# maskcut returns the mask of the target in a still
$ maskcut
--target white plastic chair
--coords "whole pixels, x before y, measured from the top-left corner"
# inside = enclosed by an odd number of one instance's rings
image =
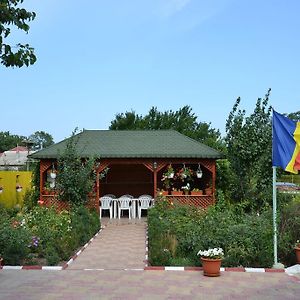
[[[142,209],[146,210],[151,206],[152,198],[150,195],[143,195],[138,198],[138,216],[140,220],[141,216],[141,213]]]
[[[135,197],[129,194],[124,194],[126,195],[123,195],[119,198],[125,198],[123,197],[132,199]]]
[[[102,197],[109,197],[114,199],[117,197],[115,195],[111,194],[107,194]]]
[[[125,195],[121,196],[118,200],[119,205],[118,206],[118,216],[120,220],[121,212],[123,210],[128,210],[129,212],[129,219],[131,219],[131,204],[132,200],[131,199],[133,198],[130,198]]]
[[[100,198],[100,219],[102,216],[102,210],[109,210],[110,215],[110,219],[112,218],[113,212],[113,208],[112,204],[113,198],[106,196],[104,196]]]

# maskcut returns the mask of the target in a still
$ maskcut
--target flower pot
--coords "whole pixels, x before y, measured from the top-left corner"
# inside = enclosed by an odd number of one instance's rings
[[[205,258],[201,257],[202,264],[203,268],[203,272],[204,276],[215,277],[221,276],[220,275],[220,270],[222,259],[213,259]]]
[[[200,191],[191,191],[191,195],[198,196],[203,195],[203,191],[202,190]]]
[[[180,191],[172,191],[171,193],[172,195],[177,196],[182,195],[182,192]]]
[[[212,189],[210,188],[206,188],[205,190],[205,194],[210,196],[211,194],[212,196]]]
[[[296,247],[295,250],[297,262],[297,264],[300,264],[300,248]]]
[[[51,178],[54,179],[56,178],[56,173],[55,172],[51,172],[50,175]]]
[[[188,190],[184,190],[183,194],[184,192],[184,195],[189,195],[189,191]]]
[[[162,195],[165,196],[169,194],[169,192],[167,191],[161,191]]]
[[[203,175],[202,172],[197,172],[196,175],[197,178],[202,178]]]

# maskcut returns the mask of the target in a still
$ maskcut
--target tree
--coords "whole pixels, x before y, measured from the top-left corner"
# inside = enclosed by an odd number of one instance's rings
[[[11,135],[9,131],[5,131],[7,132],[0,132],[0,153],[11,149],[17,146],[18,145],[22,144],[22,142],[25,138],[25,136],[13,135]]]
[[[88,198],[87,199],[88,193],[92,191],[92,188],[95,181],[95,173],[93,172],[95,163],[95,160],[91,158],[83,160],[77,152],[76,147],[77,142],[75,134],[76,132],[76,128],[71,137],[68,139],[66,147],[63,152],[59,155],[58,162],[58,173],[56,181],[56,188],[60,191],[59,195],[59,199],[63,201],[67,201],[71,203],[78,204],[82,204],[87,202]]]
[[[24,0],[0,0],[0,59],[2,64],[6,67],[15,67],[13,66],[21,67],[25,65],[28,66],[34,64],[36,60],[36,57],[34,53],[34,49],[27,44],[23,45],[19,43],[14,47],[13,47],[3,41],[11,34],[11,26],[15,26],[20,29],[28,33],[30,27],[27,23],[35,19],[36,15],[34,12],[29,12],[24,9],[18,6],[23,3]],[[15,47],[15,51],[11,49]]]
[[[40,149],[48,147],[54,143],[52,135],[43,131],[36,131],[36,132],[28,137],[28,139],[34,143],[32,147],[30,148],[33,150],[40,150]]]
[[[124,113],[117,114],[115,118],[111,123],[109,129],[114,130],[132,130],[136,129],[145,130],[173,129],[194,139],[222,151],[224,147],[219,130],[212,128],[210,123],[200,122],[197,121],[197,116],[192,112],[192,108],[188,106],[185,106],[176,111],[171,110],[163,112],[159,112],[156,107],[152,107],[145,116],[139,115],[133,111]]]
[[[300,121],[300,111],[296,111],[298,112],[290,113],[286,116],[291,119],[296,121]]]
[[[245,115],[245,110],[238,109],[241,100],[239,97],[230,113],[226,123],[226,143],[229,162],[233,172],[233,179],[230,187],[231,193],[231,198],[236,201],[247,201],[252,208],[258,209],[270,200],[267,191],[270,191],[272,182],[272,163],[271,158],[272,144],[271,108],[268,104],[271,89],[269,89],[264,99],[259,98],[256,103],[256,106],[253,113],[247,117]]]

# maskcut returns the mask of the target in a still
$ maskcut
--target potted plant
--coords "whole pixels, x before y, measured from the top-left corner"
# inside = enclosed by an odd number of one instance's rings
[[[185,195],[188,195],[190,190],[190,185],[188,182],[186,185],[181,187],[181,188],[184,192]]]
[[[174,177],[174,170],[171,164],[169,164],[167,168],[167,171],[162,175],[165,176],[170,179],[173,179]]]
[[[163,173],[161,181],[162,181],[165,189],[167,192],[170,189],[173,183],[172,184],[172,180],[174,176],[174,171],[171,165],[169,165],[167,171],[164,173]]]
[[[175,188],[172,188],[171,194],[175,196],[177,196],[182,195],[182,191],[179,190]]]
[[[203,195],[203,191],[197,188],[195,188],[191,191],[191,195],[200,196],[198,195]]]
[[[49,182],[45,182],[44,188],[43,191],[44,196],[45,195],[49,195],[51,190],[50,183]]]
[[[300,242],[298,239],[297,241],[294,248],[295,250],[296,255],[297,263],[300,264]]]
[[[212,194],[212,188],[210,184],[207,184],[205,188],[205,194],[209,196],[213,195]]]
[[[220,269],[222,260],[224,256],[224,253],[222,248],[211,248],[207,250],[200,250],[198,253],[201,257],[202,264],[203,268],[203,272],[204,276],[215,277],[220,276]]]
[[[177,177],[182,181],[186,181],[184,180],[190,181],[192,180],[193,172],[190,168],[184,167],[182,168],[178,171],[176,175],[177,175]]]
[[[165,196],[169,194],[169,191],[163,190],[164,189],[160,190],[158,188],[157,192],[158,196]]]

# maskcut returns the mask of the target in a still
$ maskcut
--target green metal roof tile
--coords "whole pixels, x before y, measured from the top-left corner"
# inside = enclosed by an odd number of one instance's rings
[[[174,130],[85,130],[76,135],[78,153],[83,157],[94,156],[104,158],[162,158],[166,157],[173,158],[221,158],[222,154],[216,150],[192,139]],[[63,151],[66,147],[67,139],[62,141],[47,148],[41,150],[31,155],[32,158],[42,159],[53,158],[57,158],[59,153]]]

